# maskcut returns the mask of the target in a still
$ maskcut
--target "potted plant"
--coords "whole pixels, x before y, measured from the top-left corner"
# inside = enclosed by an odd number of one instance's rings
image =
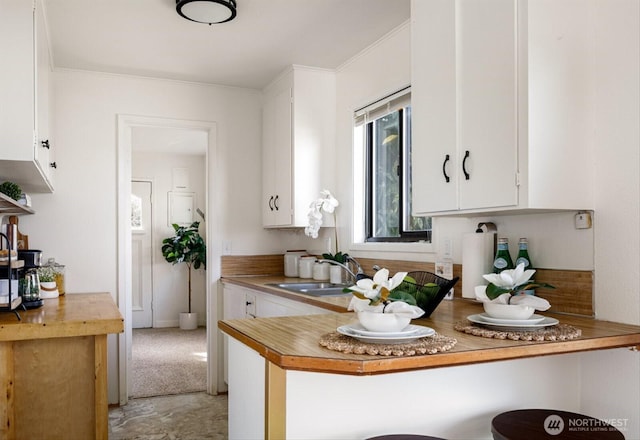
[[[191,313],[191,274],[192,268],[198,270],[202,265],[206,270],[206,245],[203,239],[198,232],[199,226],[199,222],[194,222],[188,226],[180,226],[177,224],[172,224],[176,235],[162,240],[162,253],[166,261],[173,264],[185,263],[188,269],[188,313],[180,313],[180,329],[193,329],[197,328],[197,313]]]
[[[40,298],[45,299],[57,298],[59,295],[55,278],[55,272],[53,267],[47,266],[42,266],[37,269],[40,289]]]
[[[410,321],[423,315],[424,311],[416,305],[416,300],[414,296],[400,288],[408,272],[398,272],[390,279],[388,269],[382,268],[376,272],[372,279],[365,278],[357,281],[356,285],[344,289],[344,292],[350,292],[354,295],[347,309],[355,311],[360,322],[367,330],[379,332],[395,332],[400,331],[409,325]]]
[[[536,271],[532,269],[524,270],[524,263],[520,263],[515,269],[505,270],[497,274],[486,274],[482,276],[490,283],[486,286],[477,286],[476,291],[476,298],[483,302],[483,306],[487,315],[494,318],[524,320],[529,318],[537,310],[545,311],[551,307],[546,299],[525,293],[536,288],[554,288],[554,286],[544,283],[535,282],[530,280]]]

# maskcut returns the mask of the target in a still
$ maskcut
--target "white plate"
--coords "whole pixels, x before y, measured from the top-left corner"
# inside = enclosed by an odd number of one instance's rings
[[[365,328],[362,324],[358,323],[353,324],[345,325],[350,330],[359,335],[366,336],[387,338],[388,337],[393,337],[406,336],[410,335],[419,331],[426,327],[415,325],[409,325],[404,329],[400,331],[396,332],[384,332],[370,331]]]
[[[466,318],[472,322],[478,324],[497,330],[508,331],[524,331],[540,329],[546,327],[556,325],[560,322],[554,318],[545,317],[542,321],[534,324],[524,324],[518,325],[508,324],[490,323],[483,319],[479,313],[474,315],[470,315]]]
[[[544,316],[535,314],[530,317],[531,318],[521,320],[519,319],[507,319],[495,318],[490,316],[486,313],[482,313],[477,315],[483,320],[489,323],[500,324],[515,325],[519,325],[534,324],[542,322],[545,318]]]
[[[397,344],[406,342],[425,337],[431,336],[436,333],[432,328],[421,326],[416,327],[420,327],[416,332],[409,335],[397,336],[389,336],[385,337],[377,336],[366,336],[358,333],[352,330],[351,326],[345,325],[337,328],[338,333],[352,337],[363,342],[385,344]]]

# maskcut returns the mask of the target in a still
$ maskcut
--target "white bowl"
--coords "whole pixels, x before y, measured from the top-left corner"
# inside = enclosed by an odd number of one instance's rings
[[[404,315],[389,313],[385,313],[366,311],[359,311],[357,314],[359,322],[369,331],[380,332],[397,332],[406,328],[410,323],[411,317]]]
[[[524,320],[530,318],[533,314],[535,310],[533,307],[521,305],[503,304],[498,303],[484,302],[483,304],[485,312],[491,317],[501,319],[505,319]]]

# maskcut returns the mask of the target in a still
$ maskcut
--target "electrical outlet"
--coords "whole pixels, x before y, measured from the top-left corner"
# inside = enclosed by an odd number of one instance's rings
[[[592,223],[591,214],[587,212],[578,212],[575,216],[575,228],[578,229],[588,229],[592,227]]]
[[[444,298],[444,300],[453,300],[454,298],[454,289],[452,288],[446,295]]]

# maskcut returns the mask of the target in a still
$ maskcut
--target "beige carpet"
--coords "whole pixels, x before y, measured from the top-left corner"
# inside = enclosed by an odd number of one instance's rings
[[[180,394],[197,392],[206,390],[206,372],[207,368],[206,345],[206,329],[202,327],[195,330],[181,330],[177,328],[133,329],[132,354],[132,386],[129,398],[134,398]]]

